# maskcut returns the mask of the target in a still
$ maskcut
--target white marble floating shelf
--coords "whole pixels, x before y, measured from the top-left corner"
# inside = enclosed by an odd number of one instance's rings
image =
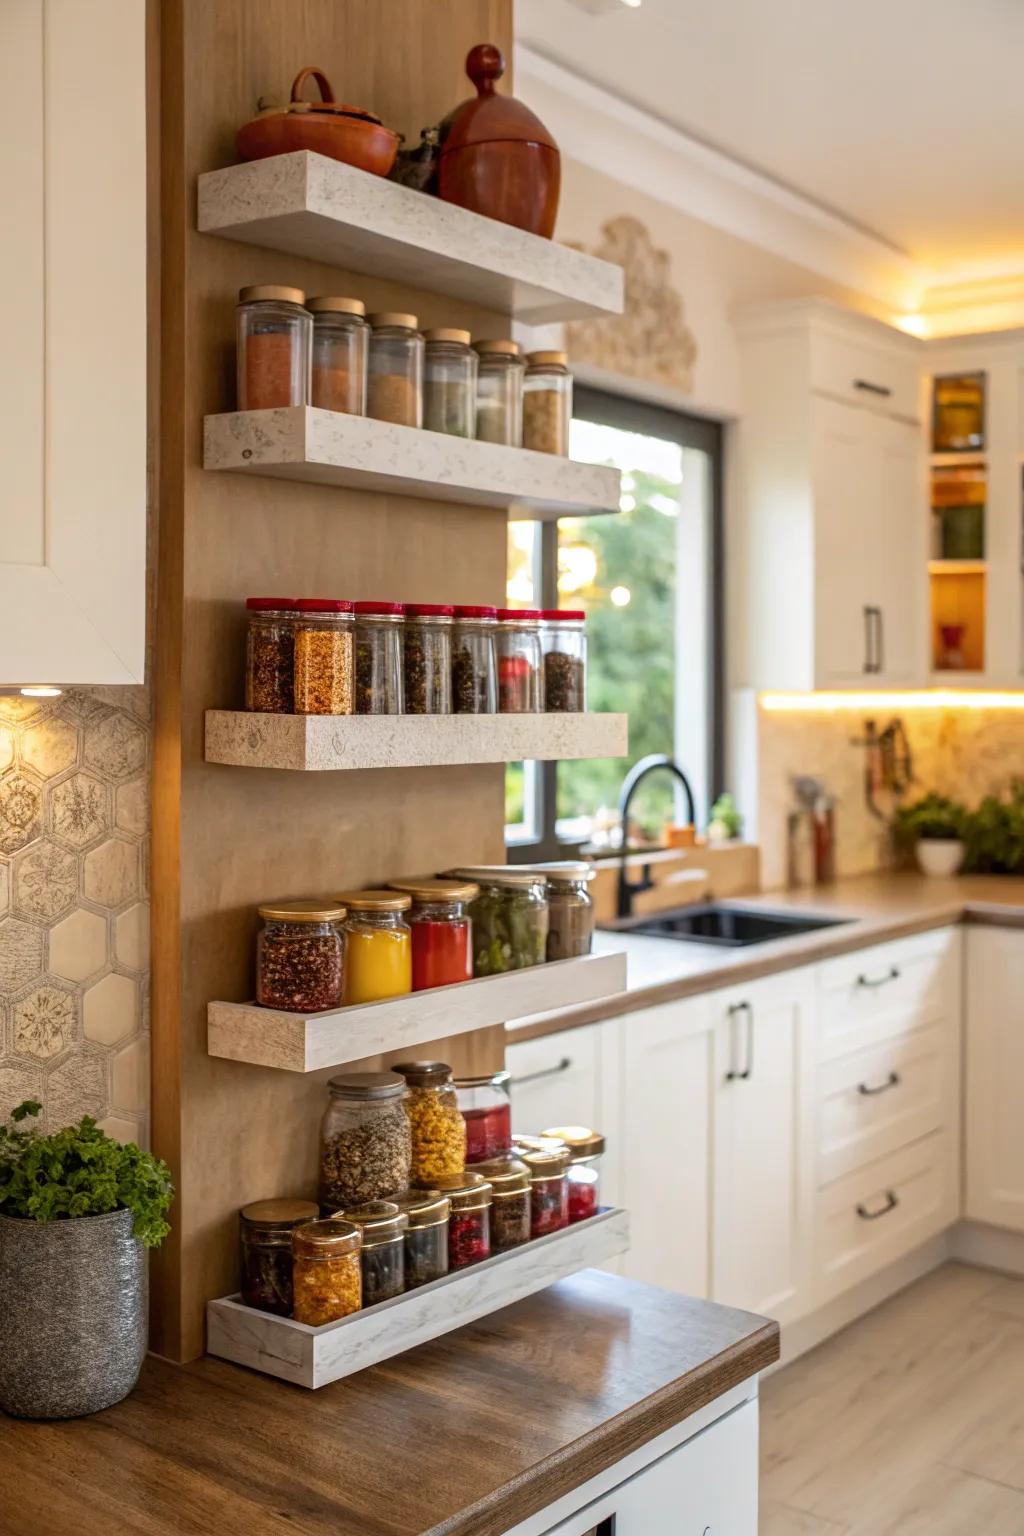
[[[619,510],[620,472],[614,468],[577,462],[566,457],[443,434],[317,408],[300,406],[206,416],[204,430],[204,468],[457,503],[506,509],[510,518],[541,520],[615,513]]]
[[[615,265],[315,153],[300,151],[204,173],[198,180],[198,230],[470,301],[533,324],[623,312],[623,273]]]
[[[360,1005],[309,1015],[261,1007],[254,1003],[209,1002],[208,1007],[208,1051],[211,1056],[308,1074],[386,1052],[412,1047],[541,1012],[584,1005],[623,992],[626,987],[626,955],[619,953],[578,957]]]
[[[322,771],[356,770],[514,762],[524,760],[562,760],[625,756],[628,749],[628,715],[613,712],[428,716],[409,715],[305,716],[211,710],[206,712],[205,757],[207,762],[252,768]]]
[[[591,1218],[338,1321],[316,1328],[244,1306],[236,1295],[207,1303],[207,1352],[307,1388],[319,1388],[441,1336],[522,1299],[578,1271],[604,1263],[629,1248],[628,1212],[610,1207]]]

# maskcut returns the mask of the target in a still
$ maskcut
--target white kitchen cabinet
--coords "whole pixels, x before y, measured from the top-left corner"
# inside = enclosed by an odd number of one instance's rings
[[[1024,1030],[1021,1021],[1021,1000],[1024,995],[1024,929],[971,927],[966,936],[966,1214],[969,1218],[1020,1232],[1024,1230]]]
[[[601,1162],[601,1203],[623,1205],[619,1174],[621,1147],[619,1122],[618,1063],[619,1019],[613,1019],[526,1041],[511,1040],[506,1049],[506,1066],[511,1076],[513,1130],[534,1135],[551,1126],[582,1125],[598,1128],[606,1136],[607,1150]]]

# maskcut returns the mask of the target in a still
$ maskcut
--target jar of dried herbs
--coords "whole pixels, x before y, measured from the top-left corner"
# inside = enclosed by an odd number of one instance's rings
[[[549,712],[584,712],[586,708],[586,686],[587,640],[585,630],[585,613],[581,610],[544,610],[542,614],[541,637],[544,668],[544,709]]]
[[[294,641],[294,694],[296,714],[344,715],[354,713],[354,664],[353,605],[350,601],[327,599],[299,599],[296,604],[296,617]]]
[[[477,355],[470,344],[470,332],[460,329],[445,328],[427,331],[425,335],[424,410],[423,426],[428,430],[468,438],[475,436],[476,409]]]
[[[523,389],[523,446],[528,449],[565,456],[569,451],[569,433],[572,414],[572,376],[567,366],[567,354],[560,351],[536,351],[527,355]]]
[[[593,1217],[600,1211],[600,1160],[605,1150],[605,1137],[598,1132],[586,1127],[568,1126],[546,1129],[542,1136],[559,1140],[568,1147],[571,1159],[567,1173],[568,1189],[568,1214],[570,1224]]]
[[[450,1204],[448,1198],[435,1189],[418,1189],[396,1197],[394,1203],[409,1217],[405,1234],[405,1287],[407,1291],[445,1276],[449,1270],[448,1235]]]
[[[549,914],[546,960],[551,961],[573,958],[591,953],[595,923],[594,901],[588,888],[596,875],[593,865],[584,860],[566,860],[523,866],[546,880]]]
[[[455,1271],[491,1257],[490,1212],[492,1193],[490,1184],[476,1172],[466,1172],[445,1177],[437,1181],[438,1191],[449,1199],[450,1209],[448,1233],[449,1241],[449,1269]]]
[[[411,714],[448,715],[452,710],[452,635],[454,607],[442,604],[408,604],[405,608],[404,649],[404,696],[405,712]]]
[[[363,1308],[368,1308],[402,1294],[405,1288],[404,1242],[408,1221],[408,1215],[391,1201],[379,1200],[345,1208],[340,1214],[343,1220],[359,1228],[361,1238],[360,1256],[361,1260]]]
[[[355,603],[355,698],[357,714],[400,714],[404,712],[404,686],[403,633],[405,610],[403,603],[366,601]]]
[[[539,711],[542,706],[542,657],[540,635],[541,611],[536,609],[499,609],[497,613],[496,646],[498,690],[498,708],[500,713],[530,713]]]
[[[476,428],[476,437],[480,440],[512,446],[521,446],[523,426],[523,384],[524,366],[520,346],[513,339],[482,340],[474,344],[478,357]]]
[[[452,707],[454,713],[468,714],[495,713],[497,708],[497,679],[495,637],[497,608],[485,606],[459,606],[455,610],[452,644]]]
[[[247,619],[245,701],[247,711],[290,714],[294,712],[294,634],[296,615],[296,600],[292,598],[270,597],[251,597],[246,599]]]
[[[292,1233],[298,1224],[316,1220],[319,1214],[317,1204],[308,1201],[288,1199],[268,1199],[251,1203],[240,1210],[240,1292],[242,1301],[248,1306],[283,1316],[291,1316],[293,1308]]]
[[[418,328],[417,316],[405,313],[383,312],[369,316],[371,331],[369,344],[367,414],[372,418],[417,428],[423,426],[423,387],[424,339]]]
[[[531,1194],[531,1238],[537,1238],[565,1228],[569,1220],[568,1171],[571,1155],[567,1146],[554,1146],[536,1151],[524,1151],[521,1156],[529,1171]]]
[[[491,1248],[497,1253],[520,1246],[529,1240],[531,1235],[531,1207],[529,1170],[517,1157],[507,1155],[474,1166],[474,1171],[486,1179],[492,1186],[492,1202],[490,1212]]]
[[[411,1142],[411,1180],[418,1187],[433,1187],[439,1177],[462,1172],[466,1161],[466,1129],[460,1109],[450,1066],[445,1063],[426,1061],[397,1064],[392,1068],[406,1080],[407,1090],[404,1105],[409,1122]]]
[[[301,289],[277,285],[256,285],[241,289],[236,312],[237,405],[240,411],[304,405],[308,403],[310,390],[312,318],[305,306],[305,295]]]
[[[261,906],[258,910],[264,924],[257,937],[256,964],[256,999],[260,1006],[303,1013],[313,1013],[338,1007],[342,1001],[344,973],[342,936],[338,926],[347,913],[344,905],[308,900]]]
[[[403,1103],[406,1083],[398,1073],[384,1072],[354,1072],[337,1075],[328,1082],[329,1102],[321,1126],[320,1200],[323,1207],[334,1210],[389,1198],[407,1188],[410,1180],[411,1148],[409,1126]]]
[[[365,306],[361,300],[345,297],[324,296],[308,299],[307,307],[313,316],[311,403],[314,407],[361,416],[366,413],[369,326],[365,319]]]
[[[480,892],[469,908],[473,929],[474,977],[495,975],[545,962],[549,919],[546,883],[543,877],[515,866],[473,866],[450,871],[453,876],[474,881],[480,886]]]
[[[355,1225],[344,1220],[332,1218],[297,1225],[292,1232],[292,1254],[294,1303],[293,1314],[296,1321],[315,1327],[333,1322],[360,1310],[362,1303],[362,1288],[360,1266],[360,1231]]]

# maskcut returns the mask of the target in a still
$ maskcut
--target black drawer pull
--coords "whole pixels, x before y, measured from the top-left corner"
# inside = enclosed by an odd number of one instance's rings
[[[862,1204],[856,1205],[856,1213],[861,1219],[873,1221],[885,1216],[897,1207],[899,1203],[897,1195],[890,1189],[886,1194],[886,1203],[881,1209],[871,1212]]]
[[[888,973],[880,977],[872,978],[862,974],[857,977],[857,986],[870,989],[881,987],[893,981],[898,980],[901,974],[900,969],[896,966],[891,966]]]
[[[899,1085],[901,1079],[899,1073],[893,1070],[886,1081],[873,1087],[861,1082],[858,1086],[858,1092],[865,1096],[875,1096],[883,1093]]]
[[[892,388],[862,379],[855,379],[853,382],[855,389],[882,397],[891,397],[893,393]]]
[[[519,1076],[513,1076],[510,1080],[511,1086],[518,1086],[525,1083],[553,1076],[569,1070],[572,1065],[572,1059],[568,1057],[563,1057],[553,1066]]]

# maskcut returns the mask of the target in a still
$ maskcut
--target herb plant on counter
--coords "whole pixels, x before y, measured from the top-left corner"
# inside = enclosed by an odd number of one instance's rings
[[[968,821],[972,819],[963,805],[931,791],[913,804],[900,807],[894,816],[893,828],[896,841],[902,845],[911,845],[921,839],[943,841],[963,838]]]

